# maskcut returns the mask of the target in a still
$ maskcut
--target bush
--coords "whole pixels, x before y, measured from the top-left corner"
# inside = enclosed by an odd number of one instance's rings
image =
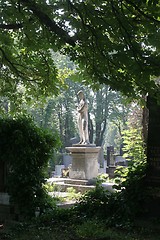
[[[142,206],[144,203],[146,195],[145,194],[145,184],[146,170],[147,164],[145,152],[145,148],[144,143],[142,137],[142,133],[141,129],[135,129],[131,127],[130,129],[124,131],[123,135],[124,143],[124,158],[128,160],[128,168],[122,167],[117,168],[116,173],[118,177],[120,183],[118,188],[122,190],[121,194],[121,198],[125,200],[125,206],[124,204],[126,211],[128,208],[128,213],[135,215],[144,209]]]
[[[79,218],[84,218],[91,219],[95,217],[96,218],[105,218],[110,215],[111,215],[111,211],[110,204],[114,198],[114,194],[108,191],[104,190],[104,188],[98,185],[97,185],[95,189],[89,191],[79,199],[78,203],[77,203],[75,208],[77,212],[77,216],[81,217]]]
[[[18,206],[21,215],[30,217],[34,216],[35,210],[37,207],[41,209],[45,208],[47,203],[47,195],[45,191],[42,187],[42,183],[44,183],[46,174],[46,168],[47,168],[49,159],[53,153],[54,149],[58,147],[59,139],[56,135],[54,136],[45,130],[40,129],[36,126],[31,118],[27,116],[20,116],[14,119],[10,118],[0,119],[0,161],[6,162],[8,167],[7,186],[7,190],[10,195],[10,198],[13,203]]]

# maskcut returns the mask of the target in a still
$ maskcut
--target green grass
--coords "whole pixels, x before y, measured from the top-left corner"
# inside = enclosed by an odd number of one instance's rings
[[[74,225],[75,224],[70,225],[66,223],[64,224],[62,223],[58,225],[51,224],[48,226],[39,226],[35,223],[25,224],[17,224],[13,226],[12,225],[6,226],[4,224],[4,229],[0,231],[0,240],[160,240],[160,221],[156,220],[148,221],[139,221],[133,226],[127,228],[119,225],[119,226],[112,228],[106,226],[104,222],[93,220],[87,220],[80,224]]]

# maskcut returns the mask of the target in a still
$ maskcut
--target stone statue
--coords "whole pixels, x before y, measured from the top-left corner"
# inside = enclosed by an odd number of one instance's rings
[[[86,100],[85,97],[84,93],[81,91],[80,90],[77,94],[79,99],[79,104],[77,108],[78,114],[78,125],[80,137],[80,141],[79,144],[89,144],[88,127],[88,105]]]

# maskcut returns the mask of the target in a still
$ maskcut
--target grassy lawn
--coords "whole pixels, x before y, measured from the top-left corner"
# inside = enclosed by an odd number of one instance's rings
[[[80,224],[72,224],[62,223],[54,225],[50,224],[49,226],[38,226],[37,223],[24,224],[20,223],[14,224],[8,224],[4,225],[4,228],[0,230],[0,240],[126,240],[160,240],[160,229],[159,225],[160,221],[156,220],[144,221],[137,221],[134,226],[130,227],[123,228],[123,226],[119,226],[112,228],[107,226],[103,223],[98,221],[92,220],[88,220]]]

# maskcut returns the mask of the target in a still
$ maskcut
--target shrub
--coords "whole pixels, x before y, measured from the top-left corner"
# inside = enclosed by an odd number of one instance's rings
[[[121,167],[116,170],[116,173],[120,178],[122,180],[120,186],[119,184],[119,189],[122,189],[121,197],[125,199],[125,205],[130,213],[135,214],[135,215],[143,209],[145,209],[141,207],[141,205],[144,200],[145,196],[145,182],[147,162],[146,160],[145,149],[144,143],[142,137],[141,129],[137,129],[131,128],[129,129],[124,131],[124,136],[123,134],[124,142],[124,156],[128,161],[128,166],[127,168]]]
[[[110,210],[109,203],[113,200],[114,196],[114,194],[110,193],[111,192],[105,190],[99,185],[97,185],[95,189],[89,191],[81,197],[76,205],[77,217],[79,214],[80,218],[84,218],[91,219],[95,217],[96,218],[104,218],[110,215]]]
[[[49,159],[53,153],[54,149],[58,147],[59,139],[56,135],[54,136],[48,132],[37,127],[29,116],[20,116],[16,118],[10,118],[0,119],[0,137],[1,141],[0,146],[0,161],[6,162],[8,167],[7,188],[8,193],[10,194],[10,198],[13,203],[17,205],[21,215],[30,217],[34,216],[35,210],[38,206],[41,209],[45,208],[47,203],[47,195],[45,191],[42,187],[42,183],[44,183],[46,174],[46,170],[48,163]]]

